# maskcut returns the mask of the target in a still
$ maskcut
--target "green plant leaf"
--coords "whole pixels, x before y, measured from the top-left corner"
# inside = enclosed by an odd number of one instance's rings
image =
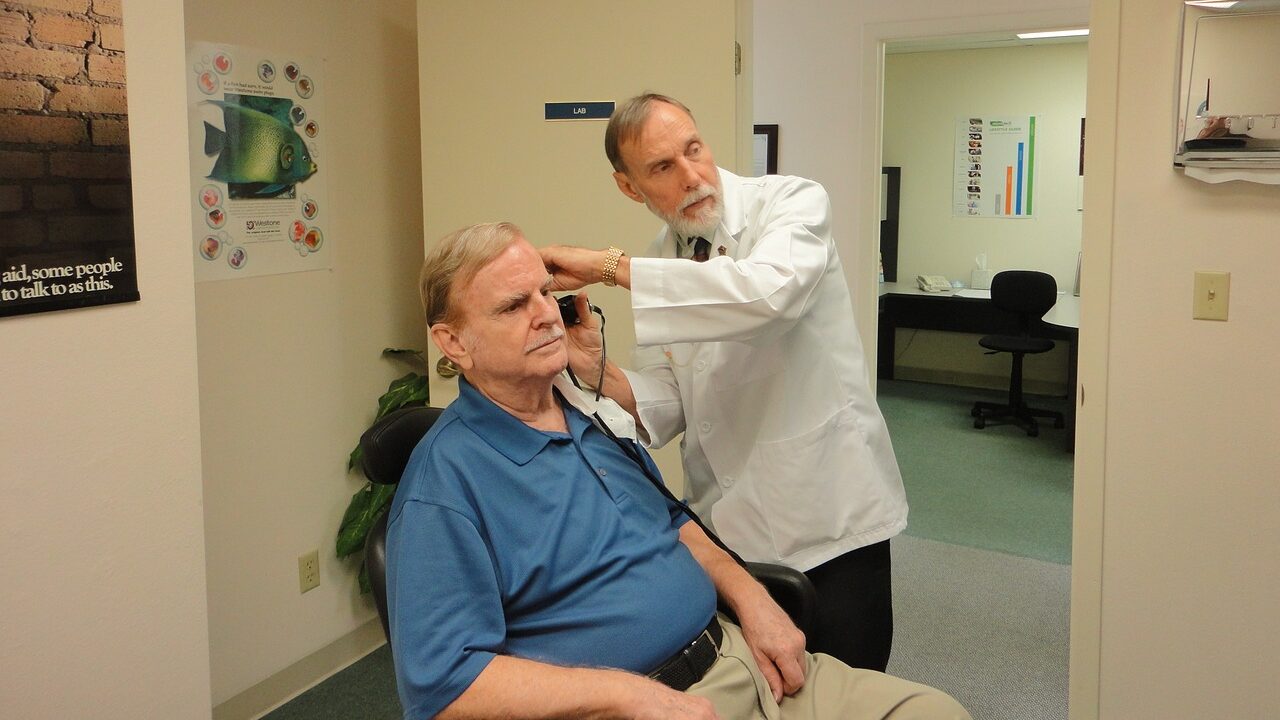
[[[363,549],[369,532],[378,519],[386,510],[396,490],[396,485],[386,485],[367,483],[352,498],[344,515],[336,540],[336,551],[339,558],[345,557]]]
[[[427,376],[414,372],[410,372],[404,376],[392,381],[387,390],[378,400],[378,411],[375,417],[375,421],[395,410],[408,405],[419,404],[425,404],[428,399],[429,393]]]
[[[367,563],[363,562],[362,561],[358,577],[359,585],[361,594],[369,594],[372,590],[371,581],[368,572]]]
[[[382,350],[383,356],[396,356],[402,360],[408,356],[413,356],[419,359],[423,359],[423,351],[410,348],[395,348],[387,347]]]
[[[368,509],[372,495],[370,491],[372,484],[367,482],[364,486],[353,495],[342,519],[336,541],[336,553],[339,558],[349,555],[362,547],[369,528],[365,527],[361,533],[359,526],[361,517],[368,514]]]

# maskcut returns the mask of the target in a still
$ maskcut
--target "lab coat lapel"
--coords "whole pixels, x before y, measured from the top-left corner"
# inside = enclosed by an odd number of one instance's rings
[[[724,255],[736,260],[739,241],[746,226],[745,210],[741,195],[741,178],[719,167],[719,173],[724,201],[724,212],[711,247],[709,258]]]

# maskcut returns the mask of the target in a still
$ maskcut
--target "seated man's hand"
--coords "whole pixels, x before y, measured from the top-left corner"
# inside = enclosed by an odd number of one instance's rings
[[[601,281],[601,273],[603,269],[606,251],[594,250],[572,246],[551,246],[538,250],[547,269],[553,276],[552,289],[556,291],[572,291]]]
[[[762,673],[768,682],[776,701],[780,702],[783,695],[792,695],[803,687],[805,682],[805,636],[765,591],[763,599],[748,608],[738,608],[738,615],[744,637]]]
[[[711,701],[705,698],[674,690],[655,681],[644,678],[644,682],[635,701],[636,713],[628,716],[640,720],[721,720]]]
[[[566,327],[566,334],[570,368],[580,381],[594,388],[600,382],[601,364],[603,357],[603,350],[599,319],[591,313],[587,292],[580,292],[575,299],[575,306],[580,320],[578,324]]]

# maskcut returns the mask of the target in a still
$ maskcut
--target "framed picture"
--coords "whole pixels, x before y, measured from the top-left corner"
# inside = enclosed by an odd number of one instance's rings
[[[778,142],[779,126],[775,124],[758,124],[754,126],[753,149],[753,176],[759,176],[769,174],[778,174]]]

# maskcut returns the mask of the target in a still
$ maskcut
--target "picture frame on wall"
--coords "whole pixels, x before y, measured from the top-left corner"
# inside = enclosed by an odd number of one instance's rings
[[[759,176],[778,173],[778,148],[779,128],[778,124],[755,124],[753,134],[753,176]]]

